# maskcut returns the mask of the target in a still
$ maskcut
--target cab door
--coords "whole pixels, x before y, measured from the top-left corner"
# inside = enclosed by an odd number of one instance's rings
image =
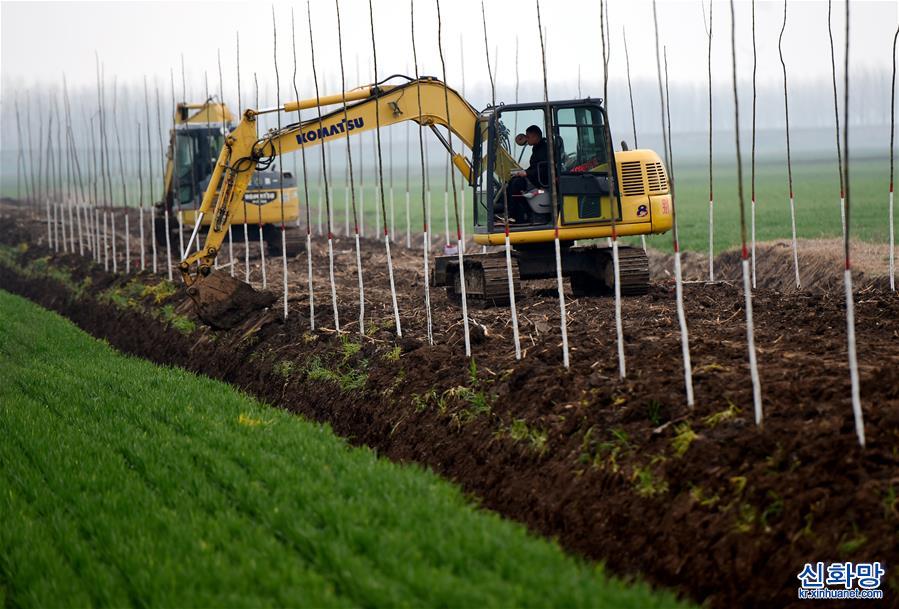
[[[553,107],[553,130],[558,180],[558,203],[561,214],[560,224],[564,225],[601,224],[621,221],[620,197],[612,194],[612,185],[618,183],[617,175],[609,172],[615,172],[614,152],[608,144],[609,138],[606,129],[606,116],[604,110],[596,103],[577,102],[570,104],[560,104]]]

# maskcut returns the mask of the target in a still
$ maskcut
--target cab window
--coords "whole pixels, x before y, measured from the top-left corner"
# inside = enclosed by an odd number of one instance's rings
[[[563,173],[579,173],[589,171],[607,171],[608,154],[605,140],[603,114],[597,106],[574,106],[556,110],[557,139],[561,140],[555,144],[560,156],[559,165]]]
[[[224,137],[219,127],[207,129],[186,129],[176,133],[176,145],[174,165],[175,172],[174,177],[178,193],[177,202],[182,205],[194,202],[200,195],[211,175],[224,142]]]

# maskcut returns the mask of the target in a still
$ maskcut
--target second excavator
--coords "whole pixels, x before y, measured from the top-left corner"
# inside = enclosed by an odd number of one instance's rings
[[[234,128],[233,116],[225,104],[211,98],[202,103],[178,103],[175,110],[166,158],[163,197],[155,206],[154,231],[158,245],[166,245],[165,209],[169,212],[170,243],[177,242],[177,232],[195,225],[203,194],[209,186],[214,167],[220,155],[227,133]],[[296,180],[292,172],[269,169],[257,171],[230,216],[230,224],[246,224],[253,227],[253,239],[259,231],[269,253],[276,256],[282,250],[279,226],[282,220],[291,228],[285,233],[288,256],[302,252],[303,240],[299,230],[293,226],[298,216],[298,202]],[[232,235],[240,241],[244,238],[243,232],[237,231]]]
[[[602,245],[574,246],[578,242],[621,236],[665,233],[672,227],[672,206],[666,170],[658,154],[649,149],[614,151],[602,100],[588,99],[491,106],[480,112],[439,79],[397,77],[335,95],[285,103],[277,108],[245,111],[238,127],[227,135],[198,213],[210,227],[202,249],[182,261],[179,269],[202,318],[211,323],[223,306],[233,312],[233,301],[249,286],[213,271],[214,262],[235,212],[257,169],[276,156],[410,120],[431,129],[450,154],[453,164],[473,190],[473,241],[482,245],[503,245],[507,225],[513,252],[514,289],[524,280],[548,278],[555,275],[554,240],[558,232],[563,274],[569,278],[575,295],[603,295],[614,289],[611,249]],[[464,255],[467,298],[484,306],[506,304],[509,298],[504,253],[491,252]],[[625,295],[644,294],[649,286],[648,260],[642,248],[619,247],[621,292]],[[293,112],[337,104],[340,108],[257,136],[256,117],[267,112]],[[461,292],[458,257],[441,255],[434,260],[435,285],[445,287],[452,301]],[[548,160],[533,161],[527,171],[521,166],[528,144],[541,145],[536,133],[551,133],[556,170],[551,172]],[[462,145],[456,150],[439,127],[449,130]],[[555,190],[548,182],[556,175]],[[196,229],[190,239],[200,238]],[[527,125],[527,133],[517,133]]]

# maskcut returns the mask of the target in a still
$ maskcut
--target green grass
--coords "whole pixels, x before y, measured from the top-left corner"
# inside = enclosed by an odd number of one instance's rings
[[[793,177],[796,213],[797,234],[798,238],[842,237],[839,198],[839,184],[835,160],[803,160],[793,162]],[[888,239],[888,165],[886,161],[860,158],[852,160],[851,175],[851,233],[853,238],[871,242],[887,243]],[[690,164],[676,167],[676,198],[680,242],[683,249],[708,252],[708,164]],[[767,160],[756,164],[756,237],[759,242],[791,237],[788,178],[785,162]],[[714,182],[715,190],[715,252],[736,247],[740,244],[740,226],[736,171],[731,165],[716,162]],[[750,221],[750,181],[748,155],[744,155],[744,191],[748,240]],[[662,250],[671,250],[671,237],[669,233],[647,238],[648,244]]]
[[[417,467],[401,466],[376,458],[370,450],[349,447],[327,428],[260,404],[221,383],[119,354],[61,318],[0,290],[0,497],[0,598],[5,606],[349,606],[540,606],[675,607],[669,596],[607,578],[600,569],[566,556],[555,544],[529,535],[522,527],[469,505],[456,487]]]

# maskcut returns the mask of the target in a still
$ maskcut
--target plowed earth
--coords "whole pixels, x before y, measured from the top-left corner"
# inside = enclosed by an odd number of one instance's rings
[[[754,304],[764,415],[762,427],[755,425],[748,365],[742,293],[738,283],[688,283],[684,288],[697,405],[687,407],[673,282],[658,273],[648,295],[624,300],[623,309],[627,379],[618,379],[613,300],[604,298],[567,299],[571,368],[562,368],[558,302],[552,282],[527,286],[519,305],[524,359],[515,362],[509,309],[471,310],[473,364],[464,357],[461,315],[438,289],[432,292],[434,346],[427,343],[420,251],[393,249],[403,338],[396,337],[383,242],[364,242],[362,254],[366,286],[366,337],[358,335],[358,291],[352,239],[337,240],[338,307],[343,333],[334,331],[324,241],[314,240],[316,330],[310,330],[305,253],[290,262],[289,318],[282,320],[282,300],[228,331],[176,328],[157,312],[166,303],[176,315],[194,315],[184,289],[156,301],[160,291],[138,289],[161,281],[150,273],[115,276],[76,254],[53,254],[38,242],[46,238],[46,226],[18,219],[3,220],[2,242],[12,245],[31,240],[0,267],[0,286],[59,312],[121,350],[228,381],[274,405],[332,425],[337,433],[395,460],[420,462],[459,483],[482,505],[524,523],[584,557],[603,561],[618,576],[637,575],[714,608],[796,606],[797,575],[806,561],[880,561],[888,570],[883,586],[888,604],[899,605],[899,299],[879,282],[861,283],[856,295],[857,340],[867,447],[859,448],[851,411],[843,290],[755,291]],[[280,293],[280,260],[268,261],[270,287]],[[242,244],[235,245],[238,275],[243,273]],[[254,280],[259,280],[259,261],[254,258]]]

